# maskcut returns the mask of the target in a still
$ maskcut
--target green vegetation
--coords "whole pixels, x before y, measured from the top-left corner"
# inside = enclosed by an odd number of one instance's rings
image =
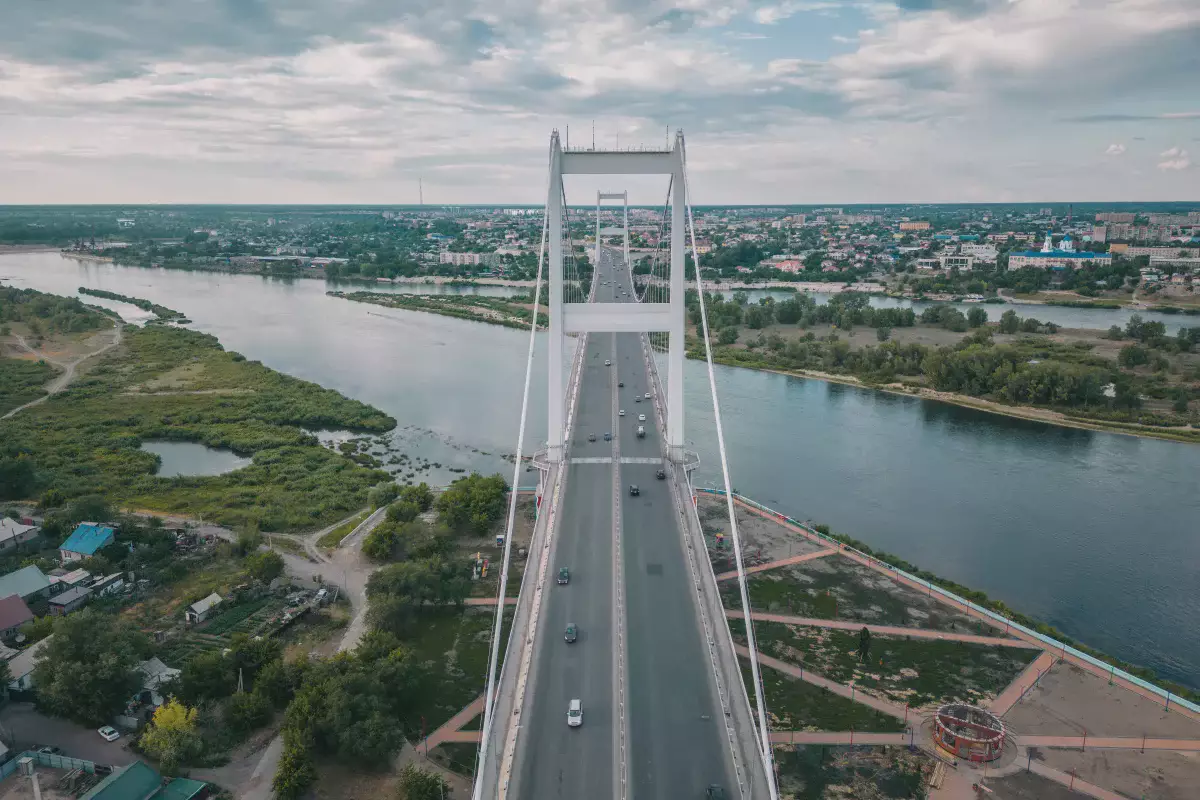
[[[795,626],[769,622],[755,622],[756,642],[762,652],[793,664],[801,663],[823,677],[845,684],[853,683],[893,702],[920,707],[957,700],[977,704],[985,698],[993,697],[1013,680],[1037,655],[1037,650],[949,641],[914,639],[877,635],[869,637],[867,663],[861,663],[859,656],[860,632]],[[741,620],[729,620],[735,639],[744,642],[744,626]]]
[[[443,521],[452,528],[472,532],[481,536],[487,534],[504,513],[508,483],[499,473],[486,477],[475,473],[458,479],[438,497],[435,505]]]
[[[453,605],[461,608],[468,592],[470,573],[465,562],[452,563],[435,556],[419,560],[411,560],[386,566],[371,574],[365,590],[369,601],[368,621],[375,627],[401,636],[409,633],[426,606],[438,606]]]
[[[450,790],[449,785],[435,772],[423,770],[410,762],[401,770],[397,790],[397,800],[443,800]]]
[[[327,293],[335,297],[392,308],[428,312],[441,315],[515,328],[527,329],[531,323],[532,313],[532,299],[487,297],[470,295],[422,295],[395,293],[350,292],[334,292]],[[539,326],[548,325],[548,314],[542,310],[537,317]]]
[[[347,535],[348,535],[370,515],[371,511],[364,511],[343,523],[320,537],[317,542],[318,546],[328,549],[336,548]]]
[[[113,320],[103,311],[86,305],[77,299],[46,294],[35,290],[0,286],[0,326],[10,322],[23,323],[34,336],[76,333],[113,327]]]
[[[801,745],[793,747],[776,749],[775,754],[781,795],[798,800],[826,800],[849,797],[859,800],[923,800],[927,797],[926,776],[933,761],[923,754],[898,747],[861,749],[820,745]]]
[[[37,399],[45,394],[43,388],[59,371],[44,361],[32,361],[14,358],[0,358],[0,416],[12,409]]]
[[[766,704],[773,719],[772,727],[776,730],[823,731],[902,732],[905,728],[904,722],[900,719],[883,714],[869,707],[768,667],[760,669]],[[753,686],[749,659],[739,658],[743,673],[743,680],[747,686]],[[753,707],[754,699],[752,691],[749,698]]]
[[[18,451],[33,479],[25,479],[24,494],[52,487],[68,497],[99,493],[125,505],[186,514],[199,514],[226,525],[253,524],[268,532],[310,527],[341,518],[364,505],[370,488],[389,476],[381,471],[362,467],[322,447],[300,428],[342,428],[380,432],[393,428],[396,422],[377,410],[316,385],[284,375],[223,349],[214,337],[174,327],[153,326],[129,331],[122,347],[106,356],[86,377],[46,402],[0,424],[0,438]],[[157,457],[138,448],[147,439],[200,442],[254,457],[250,466],[217,477],[156,478]]]
[[[34,681],[37,687],[37,705],[44,711],[90,726],[106,725],[141,685],[142,678],[136,670],[137,663],[148,656],[150,647],[148,639],[130,623],[113,616],[89,608],[66,616],[56,622],[53,637],[45,646],[35,668]]]
[[[80,286],[77,291],[82,294],[131,304],[145,311],[154,313],[160,321],[182,320],[185,316],[179,312],[143,299],[137,298],[103,290],[85,288]]]
[[[1200,702],[1200,693],[1183,685],[1160,679],[1152,669],[1127,663],[1075,641],[1052,626],[1013,610],[1001,601],[992,599],[984,592],[972,589],[922,569],[893,554],[873,549],[867,544],[846,535],[833,533],[827,525],[815,525],[815,530],[890,565],[929,582],[1000,615],[1124,670],[1134,675],[1156,684],[1179,696],[1194,702]]]

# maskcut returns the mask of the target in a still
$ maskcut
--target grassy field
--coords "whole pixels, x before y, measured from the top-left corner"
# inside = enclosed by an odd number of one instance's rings
[[[313,384],[286,376],[223,349],[214,337],[173,327],[153,326],[127,330],[124,342],[63,393],[0,424],[0,440],[12,441],[34,453],[42,488],[57,488],[69,497],[101,493],[117,504],[203,517],[232,527],[253,522],[266,532],[320,527],[365,506],[367,489],[387,477],[385,472],[360,466],[320,446],[304,429],[339,428],[381,432],[394,427],[395,421],[374,408]],[[197,442],[253,456],[251,465],[221,476],[156,478],[157,457],[139,448],[148,439]]]
[[[853,798],[857,800],[923,800],[926,796],[925,786],[926,776],[932,768],[932,760],[923,754],[896,747],[843,747],[818,745],[776,749],[775,754],[781,798],[793,800],[833,800],[837,798]]]
[[[858,660],[859,633],[855,632],[759,622],[755,626],[756,639],[761,652],[794,664],[801,664],[826,678],[845,684],[853,683],[885,699],[918,707],[959,700],[977,704],[983,699],[993,697],[1013,680],[1037,655],[1037,651],[1018,648],[989,646],[969,643],[879,636],[872,636],[869,660],[865,665]],[[740,620],[729,620],[736,640],[744,641],[744,628]]]
[[[320,547],[328,549],[336,548],[347,535],[348,535],[370,515],[371,511],[364,511],[356,516],[352,519],[335,528],[319,538],[317,543]]]
[[[771,728],[775,730],[822,731],[902,732],[905,726],[902,720],[881,713],[871,708],[770,668],[763,668],[761,672]],[[748,659],[740,658],[744,682],[749,687],[753,686]],[[754,691],[749,691],[752,707],[754,702]]]
[[[43,387],[57,374],[58,370],[45,362],[11,358],[0,358],[0,416],[12,409],[37,399],[45,394]]]
[[[432,761],[443,766],[451,771],[468,778],[473,777],[478,745],[473,743],[460,743],[452,742],[439,745],[429,752],[429,756]]]
[[[494,613],[492,609],[468,607],[464,609],[429,609],[422,613],[415,634],[405,639],[402,643],[425,668],[422,689],[419,693],[423,700],[413,707],[405,725],[411,739],[416,740],[420,735],[423,719],[426,736],[484,692],[491,626]],[[509,611],[502,636],[506,638],[512,615]]]

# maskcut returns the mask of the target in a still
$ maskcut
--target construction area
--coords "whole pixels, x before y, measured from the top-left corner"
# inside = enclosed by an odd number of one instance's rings
[[[807,526],[737,498],[735,504],[782,798],[812,800],[893,798],[1043,800],[1091,797],[1103,800],[1183,800],[1200,796],[1200,711],[1062,648],[1058,649],[951,596],[931,590],[884,563],[828,539]],[[700,493],[697,504],[737,647],[750,669],[724,496]]]

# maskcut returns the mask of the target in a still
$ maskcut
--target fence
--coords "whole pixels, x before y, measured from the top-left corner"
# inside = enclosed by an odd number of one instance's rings
[[[783,521],[801,528],[810,534],[823,540],[833,547],[845,552],[851,552],[881,567],[953,602],[964,606],[1012,629],[1034,638],[1057,652],[1070,655],[1099,668],[1113,676],[1118,677],[1143,689],[1162,699],[1166,705],[1176,704],[1196,713],[1200,713],[1200,706],[1132,674],[1046,635],[1042,634],[923,579],[909,573],[811,528],[806,524],[760,504],[735,492],[734,497],[739,501]],[[696,487],[696,491],[724,497],[724,490]]]
[[[41,753],[33,751],[27,751],[15,754],[12,759],[0,766],[0,779],[6,778],[17,770],[19,761],[25,757],[30,757],[39,765],[52,768],[69,770],[79,769],[90,774],[95,774],[96,766],[94,762],[53,754]]]

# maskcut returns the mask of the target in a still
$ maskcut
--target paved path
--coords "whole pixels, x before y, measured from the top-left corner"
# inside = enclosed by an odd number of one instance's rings
[[[30,402],[12,409],[1,417],[0,420],[7,419],[28,408],[44,402],[67,387],[74,380],[76,368],[85,361],[101,354],[119,345],[122,340],[123,324],[118,322],[114,326],[111,341],[96,350],[67,361],[59,361],[43,354],[30,347],[22,336],[14,336],[19,346],[28,352],[64,370],[45,387],[47,394]]]
[[[418,746],[419,753],[426,755],[440,744],[447,742],[479,742],[481,731],[463,731],[459,729],[484,712],[485,695],[480,695],[422,741]]]
[[[1036,649],[1034,645],[1019,639],[950,632],[908,627],[883,625],[842,620],[833,620],[802,617],[754,611],[751,616],[756,620],[806,626],[858,631],[865,627],[873,633],[914,638],[964,642],[995,646],[1004,646],[1029,649]],[[742,612],[737,609],[726,609],[726,616],[735,619],[742,619]]]
[[[993,713],[999,716],[1006,714],[1037,682],[1043,674],[1051,668],[1055,662],[1055,656],[1048,652],[1044,652],[1029,665],[988,705],[988,709]]]
[[[925,717],[914,710],[898,704],[883,700],[827,678],[775,658],[759,653],[758,658],[760,665],[767,666],[812,684],[896,718],[905,719],[917,726]],[[749,650],[741,645],[735,645],[735,650],[740,656],[749,657]]]
[[[1200,752],[1200,739],[1178,739],[1131,737],[1055,736],[1057,735],[1018,735],[1015,740],[1019,746],[1026,747],[1064,748],[1090,749],[1162,750],[1178,752]]]
[[[743,569],[747,575],[801,563],[811,560],[836,554],[838,552],[830,547],[819,551],[802,554],[758,565]],[[717,582],[736,579],[738,575],[737,570],[725,572],[717,575]]]
[[[465,599],[465,604],[469,606],[493,606],[497,605],[497,598],[493,597],[471,597]],[[509,597],[505,599],[505,605],[511,605],[515,606],[519,598]]]
[[[1158,703],[1164,703],[1161,696],[1099,666],[1066,652],[1056,653],[1059,658],[1088,672],[1111,681],[1134,693]],[[966,603],[940,594],[928,593],[934,599],[971,617],[984,622],[1014,637],[1022,639],[1041,648],[1047,646],[1036,637],[1008,626],[991,617],[976,610]],[[920,592],[929,592],[925,586],[900,574],[880,561],[841,548],[840,555],[869,567],[899,583]],[[752,513],[769,520],[818,544],[828,547],[828,541],[802,527],[786,522],[777,515],[765,512],[746,503],[738,497],[734,501],[741,507]],[[1169,710],[1200,722],[1200,713],[1171,702]]]

